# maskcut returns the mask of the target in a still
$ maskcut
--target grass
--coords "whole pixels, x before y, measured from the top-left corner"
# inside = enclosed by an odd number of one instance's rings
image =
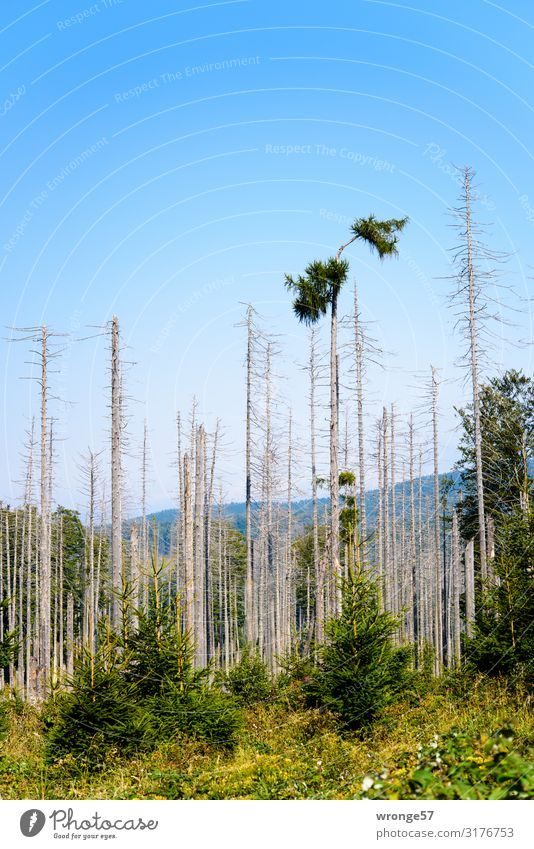
[[[0,746],[0,798],[5,799],[292,799],[413,798],[487,798],[500,792],[502,798],[534,798],[534,779],[532,763],[533,717],[523,694],[509,691],[504,684],[479,677],[472,681],[468,690],[440,685],[424,696],[391,706],[365,735],[343,732],[330,714],[314,710],[295,710],[276,702],[253,706],[246,710],[246,724],[232,753],[181,737],[143,757],[124,760],[118,752],[111,754],[99,772],[82,770],[69,756],[51,765],[44,762],[45,729],[36,709],[16,703],[8,709],[9,728]],[[506,727],[505,736],[490,738],[489,733]]]

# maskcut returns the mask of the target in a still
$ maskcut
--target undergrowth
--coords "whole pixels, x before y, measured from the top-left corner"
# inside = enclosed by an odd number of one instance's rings
[[[97,772],[82,760],[68,753],[51,760],[43,712],[10,699],[2,703],[1,716],[8,727],[0,744],[0,796],[4,799],[159,799],[331,799],[534,798],[534,780],[532,762],[533,725],[531,712],[522,690],[510,690],[504,682],[471,673],[447,677],[387,707],[372,727],[355,732],[345,729],[333,713],[323,708],[305,708],[281,695],[266,701],[259,700],[244,709],[243,723],[236,730],[233,750],[189,733],[187,728],[175,729],[173,735],[149,750],[130,754],[121,747],[112,748]]]

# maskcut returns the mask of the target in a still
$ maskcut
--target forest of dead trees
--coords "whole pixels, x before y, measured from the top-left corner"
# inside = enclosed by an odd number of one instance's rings
[[[419,383],[422,402],[412,411],[369,401],[367,376],[369,365],[380,356],[360,307],[358,287],[354,282],[351,315],[342,319],[344,346],[337,345],[337,296],[349,273],[340,250],[334,259],[309,266],[304,277],[288,280],[296,295],[295,313],[303,321],[301,293],[312,296],[304,371],[308,389],[306,440],[295,437],[294,414],[280,396],[281,340],[266,330],[252,304],[246,308],[241,328],[244,357],[243,417],[245,421],[244,470],[245,530],[240,533],[225,513],[219,463],[223,451],[222,422],[209,432],[196,407],[176,414],[176,521],[169,550],[162,553],[157,526],[149,517],[150,433],[145,424],[135,489],[140,494],[133,521],[124,516],[125,385],[119,319],[114,316],[105,330],[109,340],[110,449],[105,453],[88,452],[83,463],[84,515],[55,503],[54,480],[55,410],[50,364],[61,367],[61,342],[47,326],[15,329],[12,338],[35,352],[38,364],[39,419],[30,421],[25,447],[25,477],[19,505],[0,504],[0,644],[13,646],[0,683],[33,702],[68,680],[81,653],[97,654],[109,631],[135,630],[138,616],[152,605],[165,606],[173,613],[178,631],[191,635],[195,666],[230,669],[248,648],[257,649],[274,673],[289,653],[308,653],[325,638],[325,623],[340,612],[342,578],[354,573],[380,578],[382,608],[398,615],[397,645],[414,645],[413,662],[417,666],[430,651],[435,675],[461,663],[461,634],[470,634],[481,585],[494,575],[496,511],[488,511],[481,403],[484,302],[488,260],[472,222],[472,171],[464,169],[451,302],[463,330],[470,395],[466,416],[470,458],[469,522],[464,516],[462,482],[440,474],[440,376],[433,365]],[[383,255],[396,252],[406,220],[379,222],[372,217],[358,220],[349,243],[362,238]],[[531,511],[530,452],[525,448],[516,496],[520,511]],[[304,478],[311,499],[310,522],[297,521],[294,508]],[[331,320],[331,351],[324,352],[315,322],[328,312]],[[328,462],[324,462],[325,416],[328,420]],[[376,493],[369,510],[369,481]]]

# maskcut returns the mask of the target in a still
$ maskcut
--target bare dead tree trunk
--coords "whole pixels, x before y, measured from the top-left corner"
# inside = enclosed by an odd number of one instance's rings
[[[448,653],[450,660],[449,666],[455,666],[459,665],[461,652],[460,633],[460,556],[459,539],[458,518],[456,509],[453,509],[452,522],[451,565],[451,601],[452,609],[451,613],[452,623],[452,644]]]
[[[53,644],[53,679],[56,684],[61,677],[61,671],[62,659],[59,652],[60,646],[59,634],[60,626],[61,606],[60,597],[61,577],[63,570],[63,549],[64,545],[63,532],[63,516],[60,516],[56,526],[56,536],[57,544],[55,554],[55,578],[54,611]]]
[[[213,503],[213,493],[218,442],[219,422],[217,419],[214,437],[209,475],[207,479],[207,462],[205,462],[205,470],[206,474],[205,489],[204,530],[204,572],[205,594],[205,608],[206,624],[205,628],[206,638],[206,661],[210,660],[214,652],[212,622],[213,600],[212,572],[211,563],[211,530]]]
[[[266,609],[267,653],[269,664],[273,667],[275,651],[275,583],[274,543],[273,534],[273,486],[272,471],[273,450],[272,437],[272,379],[271,375],[272,361],[272,343],[268,341],[266,347],[265,390],[265,437],[264,468],[265,496],[264,494],[266,534]]]
[[[439,483],[439,455],[438,432],[438,414],[437,407],[439,386],[436,369],[431,367],[432,391],[433,452],[434,470],[434,555],[433,607],[434,638],[436,653],[436,674],[440,673],[443,663],[442,601],[443,584],[440,551],[440,506]]]
[[[382,585],[382,600],[385,605],[385,579],[383,549],[383,463],[382,436],[382,421],[378,419],[377,426],[377,515],[375,533],[375,558],[378,568],[378,573],[380,577]]]
[[[408,623],[409,628],[408,633],[408,638],[410,642],[416,641],[418,636],[417,620],[418,621],[417,609],[416,574],[417,576],[416,539],[415,493],[414,480],[414,433],[413,414],[410,414],[409,427],[409,465],[410,487],[410,551],[409,560],[410,566],[409,581],[409,607],[410,611]]]
[[[195,654],[197,667],[206,666],[205,621],[204,602],[205,598],[204,585],[205,563],[204,552],[204,518],[203,514],[204,502],[204,492],[205,432],[202,425],[197,429],[195,460],[195,497],[194,520],[194,585],[195,625],[194,629],[195,635]]]
[[[62,538],[59,556],[59,589],[58,593],[59,599],[59,633],[58,637],[59,641],[59,646],[58,650],[60,673],[63,678],[65,666],[64,649],[64,551],[63,540]]]
[[[402,641],[406,641],[409,628],[408,619],[410,615],[411,601],[409,590],[410,581],[409,576],[409,561],[406,556],[406,508],[405,465],[403,460],[402,468],[401,485],[400,535],[400,541],[398,562],[398,566],[400,589],[400,600],[398,611],[402,613],[402,625],[400,634]]]
[[[116,630],[120,630],[120,596],[122,584],[122,519],[121,486],[122,398],[121,379],[119,322],[117,317],[113,315],[111,330],[111,513],[111,538],[112,584],[113,595],[112,606],[112,625]]]
[[[143,433],[142,459],[141,480],[141,511],[142,515],[141,534],[141,548],[140,557],[141,569],[139,577],[139,583],[137,595],[137,604],[145,610],[148,608],[148,562],[149,558],[148,547],[147,501],[148,459],[149,446],[148,435],[148,425],[145,418]],[[180,451],[178,456],[180,464]]]
[[[399,567],[397,553],[397,515],[396,478],[395,411],[393,403],[391,409],[390,429],[391,443],[391,549],[391,576],[392,588],[391,597],[392,609],[395,614],[399,611],[399,600],[398,596],[399,578]]]
[[[487,572],[487,556],[483,474],[481,418],[479,386],[479,339],[477,317],[476,285],[473,252],[471,212],[471,187],[472,173],[469,168],[465,168],[463,173],[464,181],[465,222],[466,226],[468,291],[469,313],[468,323],[469,327],[470,363],[471,374],[476,472],[477,503],[478,515],[481,577],[485,580]]]
[[[330,551],[331,559],[331,574],[335,584],[334,604],[333,613],[337,614],[341,607],[341,584],[339,520],[340,522],[339,487],[339,390],[337,344],[337,294],[332,296],[331,313],[330,364],[330,487],[331,513]]]
[[[52,620],[52,674],[51,679],[53,685],[57,685],[58,681],[58,622],[59,604],[58,591],[59,569],[59,550],[61,543],[60,535],[61,517],[56,525],[56,543],[55,552],[52,544],[52,552],[54,564],[53,571],[53,584],[54,592],[53,597]]]
[[[139,595],[141,586],[142,576],[139,547],[138,525],[134,522],[131,526],[130,533],[130,557],[132,585],[135,601],[133,613],[133,626],[135,630],[138,628],[139,620],[138,612],[139,606]]]
[[[88,459],[88,493],[89,497],[88,522],[86,545],[86,579],[85,602],[87,613],[87,632],[84,636],[84,641],[89,647],[92,656],[95,649],[96,618],[95,613],[95,518],[96,486],[97,480],[96,459],[93,451],[89,450]]]
[[[473,629],[473,623],[475,615],[474,573],[474,540],[470,539],[466,544],[464,556],[465,570],[465,598],[466,608],[465,612],[466,626],[466,634],[472,637]]]
[[[225,671],[228,672],[231,660],[231,643],[230,630],[229,607],[230,602],[229,599],[230,594],[229,587],[230,580],[229,576],[227,538],[227,532],[224,528],[223,539],[223,602],[224,640],[224,655]]]
[[[218,578],[218,609],[217,632],[218,649],[217,656],[218,666],[222,668],[222,654],[224,642],[223,615],[223,527],[222,519],[223,511],[222,504],[223,506],[222,484],[219,499],[217,534],[217,556]]]
[[[354,324],[356,379],[357,411],[358,437],[358,453],[359,467],[360,523],[362,547],[363,554],[365,559],[367,532],[366,509],[366,484],[364,418],[363,409],[364,405],[363,390],[363,370],[364,338],[360,320],[358,293],[357,285],[355,280],[354,285]]]
[[[48,455],[48,358],[49,354],[48,339],[48,328],[42,325],[41,332],[41,462],[40,487],[40,538],[39,542],[40,552],[40,599],[39,630],[39,663],[40,669],[39,694],[43,696],[47,689],[51,665],[51,637],[50,633],[51,595],[50,525],[49,480]]]
[[[292,615],[292,597],[293,559],[292,555],[293,547],[292,475],[292,413],[290,408],[288,422],[288,456],[287,479],[287,524],[285,570],[283,578],[282,618],[283,628],[280,649],[282,654],[289,652],[291,645],[291,633],[293,624]]]
[[[15,524],[14,547],[13,570],[12,618],[13,626],[18,632],[22,640],[22,618],[20,614],[22,601],[21,596],[22,587],[21,578],[23,569],[24,547],[24,535],[25,529],[24,525],[25,515],[24,509],[22,515],[23,522],[20,534],[19,531],[19,511],[17,510],[15,514]],[[17,664],[13,663],[13,682],[18,690],[19,682],[23,683],[23,655],[21,655],[22,648],[19,644],[18,659]],[[19,550],[22,546],[22,552]]]
[[[11,577],[11,551],[10,532],[9,511],[6,511],[5,518],[6,560],[6,578],[7,600],[8,632],[13,632],[14,628],[13,613],[13,595]],[[8,675],[10,686],[13,686],[13,666],[12,662],[9,664]],[[3,619],[4,612],[2,609],[1,614]]]
[[[176,575],[177,603],[180,609],[180,621],[182,616],[183,600],[185,597],[185,549],[184,498],[184,480],[183,459],[181,443],[181,416],[179,411],[176,418],[177,450],[178,484],[178,503],[176,543]]]
[[[382,438],[383,450],[383,486],[384,490],[383,499],[383,567],[385,586],[385,608],[390,611],[392,610],[392,590],[391,567],[391,552],[390,519],[389,504],[390,500],[389,451],[389,438],[388,415],[387,408],[383,407],[383,434]]]
[[[192,513],[191,487],[190,464],[189,453],[185,452],[183,466],[184,474],[184,490],[183,513],[184,531],[185,605],[184,618],[186,630],[193,638],[194,634],[194,577],[193,554],[193,536]]]
[[[103,548],[104,539],[105,535],[106,503],[104,487],[103,488],[101,504],[100,523],[99,535],[98,552],[96,567],[94,606],[96,619],[98,619],[100,609],[101,591],[101,576],[102,570]]]
[[[33,511],[32,503],[33,493],[33,462],[35,421],[32,417],[28,451],[28,459],[25,503],[27,514],[27,522],[26,526],[27,536],[26,559],[26,598],[25,621],[25,693],[28,700],[32,698],[31,660],[32,656],[32,575],[33,543],[32,529]]]
[[[317,457],[315,418],[316,380],[317,376],[316,353],[316,346],[317,334],[313,326],[310,331],[309,342],[309,374],[310,386],[309,393],[310,415],[310,445],[312,504],[312,532],[313,560],[316,591],[315,620],[315,636],[318,643],[322,643],[324,639],[324,583],[323,564],[320,557],[319,546],[318,511],[316,455]]]
[[[72,593],[69,592],[67,596],[67,632],[66,636],[67,640],[67,673],[68,679],[72,677],[74,669],[74,599]]]
[[[423,506],[422,483],[422,468],[423,466],[422,453],[421,447],[419,451],[418,476],[418,523],[417,546],[417,582],[416,586],[417,600],[418,618],[419,650],[421,655],[425,641],[427,640],[425,615],[426,593],[424,562],[423,535]]]
[[[246,475],[246,565],[245,588],[245,618],[246,638],[248,645],[253,645],[257,638],[255,625],[253,584],[252,535],[252,473],[251,442],[252,412],[252,389],[253,347],[252,308],[249,304],[247,311],[247,348],[246,371],[246,430],[245,453]]]

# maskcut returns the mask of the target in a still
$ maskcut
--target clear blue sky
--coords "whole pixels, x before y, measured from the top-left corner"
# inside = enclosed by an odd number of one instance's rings
[[[532,287],[534,224],[533,150],[534,10],[527,0],[448,2],[255,2],[200,3],[62,0],[4,2],[0,11],[2,102],[0,111],[1,195],[0,276],[3,326],[47,325],[80,338],[119,314],[128,359],[137,363],[128,371],[130,499],[138,500],[135,455],[145,415],[152,436],[151,506],[170,506],[175,489],[173,461],[175,411],[186,411],[195,392],[209,427],[218,414],[226,427],[224,481],[227,497],[242,498],[243,331],[236,327],[249,300],[281,338],[281,392],[295,408],[298,429],[305,426],[303,374],[295,364],[306,357],[306,332],[292,318],[282,273],[299,271],[309,259],[330,254],[346,238],[346,220],[373,212],[382,217],[409,215],[411,222],[401,242],[399,260],[381,265],[359,246],[347,255],[361,288],[362,307],[395,370],[372,373],[373,417],[381,403],[395,401],[401,413],[421,404],[415,375],[433,364],[442,370],[442,468],[455,459],[452,404],[466,396],[454,361],[461,349],[445,299],[454,235],[447,212],[459,193],[451,164],[474,166],[484,199],[480,210],[493,248],[513,252],[505,276],[524,298]],[[62,440],[58,445],[57,498],[72,505],[80,502],[77,464],[81,450],[106,448],[106,348],[102,338],[73,343],[67,338],[54,389],[70,406],[55,404]],[[36,407],[37,386],[18,379],[30,373],[28,346],[2,343],[1,498],[13,501],[20,493],[22,433]],[[532,373],[532,352],[498,344],[490,357],[493,371],[514,364]],[[525,303],[510,337],[532,338],[532,313]],[[348,312],[352,294],[345,292],[341,308]]]

